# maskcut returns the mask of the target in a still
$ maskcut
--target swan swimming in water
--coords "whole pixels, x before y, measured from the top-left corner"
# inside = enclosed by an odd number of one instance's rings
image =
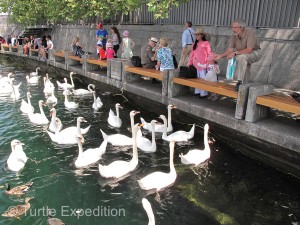
[[[7,161],[8,169],[16,172],[22,169],[25,165],[28,159],[25,153],[24,153],[22,145],[25,145],[19,141],[15,139],[11,143],[11,149],[12,151]]]
[[[94,90],[91,89],[91,87],[95,88],[95,85],[93,84],[89,84],[88,86],[88,90],[84,89],[76,89],[72,90],[72,93],[76,96],[86,95],[90,95],[92,94]]]
[[[168,135],[167,134],[167,121],[165,116],[164,115],[160,115],[160,117],[164,122],[164,129],[165,129],[162,136],[162,139],[168,141],[177,141],[175,142],[187,141],[192,138],[194,137],[195,125],[196,124],[194,124],[189,132],[184,131],[180,130]]]
[[[77,140],[79,153],[77,158],[75,162],[75,166],[78,168],[87,166],[96,162],[101,159],[103,154],[106,152],[107,143],[108,142],[104,140],[101,145],[97,148],[91,148],[84,151],[83,150],[82,145],[84,142],[84,138],[79,136],[75,136]]]
[[[31,104],[30,98],[32,97],[30,93],[31,92],[27,92],[27,103],[26,101],[22,99],[20,110],[24,113],[28,114],[29,113],[33,113],[34,111],[34,109],[32,105]]]
[[[117,160],[106,166],[99,164],[99,172],[102,177],[107,178],[118,178],[122,177],[136,169],[136,168],[138,164],[138,155],[136,139],[137,139],[137,133],[140,128],[138,123],[133,128],[132,138],[133,140],[133,155],[131,160],[129,161]]]
[[[93,109],[97,111],[98,110],[103,106],[103,104],[100,98],[101,97],[97,97],[96,99],[96,92],[94,91],[92,92],[94,100],[92,107]]]
[[[196,166],[204,162],[210,158],[211,151],[210,148],[208,141],[208,135],[209,125],[207,124],[205,124],[204,129],[204,144],[205,148],[203,150],[195,149],[191,150],[185,155],[182,154],[182,153],[178,156],[181,158],[181,162],[184,164],[192,164]]]
[[[64,103],[65,107],[71,109],[77,109],[79,106],[79,104],[75,102],[70,102],[68,99],[68,94],[71,92],[67,90],[65,91],[64,92],[65,99]]]
[[[31,72],[30,75],[30,77],[34,76],[38,76],[38,72],[40,69],[40,67],[37,67],[35,72]]]
[[[37,85],[39,81],[40,76],[37,76],[29,77],[27,74],[26,78],[27,82],[28,83],[32,85]]]
[[[115,106],[116,110],[116,116],[114,113],[110,108],[109,115],[109,116],[107,120],[110,125],[117,128],[120,128],[122,124],[122,121],[119,116],[119,109],[123,109],[121,105],[118,102]]]
[[[157,122],[156,120],[152,120],[151,122],[152,130],[151,128],[152,136],[152,141],[146,138],[141,135],[137,137],[137,144],[138,148],[145,152],[150,153],[155,152],[157,148],[155,138],[155,125]]]
[[[45,115],[44,111],[43,110],[43,106],[45,106],[44,102],[41,100],[39,100],[39,103],[40,113],[28,113],[29,120],[33,123],[41,125],[46,124],[50,123],[49,122],[49,121]]]
[[[101,132],[104,140],[108,140],[106,141],[114,146],[124,146],[131,145],[133,144],[132,140],[133,142],[132,138],[122,134],[116,134],[108,135],[106,134],[100,129]],[[131,129],[133,128],[134,124],[134,116],[139,113],[141,112],[137,111],[134,111],[134,110],[130,112]],[[140,130],[139,129],[137,137],[138,136],[142,135]]]
[[[137,180],[139,185],[141,189],[146,190],[153,190],[153,189],[157,192],[158,192],[172,185],[175,181],[177,177],[176,171],[174,165],[173,159],[174,155],[174,150],[175,142],[171,141],[169,145],[170,149],[170,171],[169,173],[161,172],[160,171],[154,172],[146,176],[139,180]]]
[[[58,119],[56,119],[57,127],[55,134],[52,133],[48,131],[47,132],[52,141],[59,144],[77,144],[77,141],[76,136],[77,136],[81,137],[83,133],[84,134],[87,133],[90,127],[89,125],[86,129],[81,129],[80,126],[81,122],[88,122],[82,117],[78,117],[77,120],[77,125],[76,127],[72,127],[66,128],[62,130],[62,124],[60,120]]]
[[[173,130],[171,114],[171,110],[174,109],[176,109],[176,106],[172,105],[168,105],[167,107],[168,111],[168,117],[167,132],[172,132]],[[142,124],[144,124],[144,126],[143,128],[151,132],[152,130],[152,128],[151,123],[147,123],[142,117],[140,119]],[[155,127],[155,132],[164,132],[164,125],[162,124],[156,124]]]
[[[70,72],[70,76],[71,84],[68,83],[66,78],[64,78],[65,83],[60,83],[58,80],[57,83],[58,87],[62,89],[74,89],[75,86],[73,80],[73,74],[75,74],[74,72]]]
[[[62,129],[62,124],[59,118],[56,115],[56,109],[54,108],[53,107],[50,111],[51,120],[49,126],[49,128],[48,128],[51,132],[55,133],[58,127],[57,125],[58,123],[56,122],[58,118],[59,122],[60,121],[61,127]]]

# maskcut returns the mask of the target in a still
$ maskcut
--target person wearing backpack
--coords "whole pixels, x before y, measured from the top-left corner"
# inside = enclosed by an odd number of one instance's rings
[[[178,65],[178,69],[181,66],[186,66],[188,62],[189,56],[192,50],[193,44],[195,40],[195,34],[194,36],[195,31],[190,27],[192,27],[192,23],[189,21],[188,20],[185,24],[185,29],[182,35],[182,48],[181,57]]]

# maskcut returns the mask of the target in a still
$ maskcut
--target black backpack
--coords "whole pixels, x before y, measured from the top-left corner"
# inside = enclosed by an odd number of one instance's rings
[[[136,67],[142,67],[141,61],[141,57],[139,56],[132,56],[131,60],[132,64]]]

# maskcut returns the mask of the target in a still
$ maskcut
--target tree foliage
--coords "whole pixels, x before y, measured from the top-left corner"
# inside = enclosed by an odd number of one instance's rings
[[[163,18],[167,18],[171,7],[176,6],[178,7],[180,3],[188,2],[188,0],[29,0],[31,1],[17,0],[10,1],[6,0],[0,0],[0,12],[10,12],[10,21],[24,25],[28,25],[45,23],[54,24],[61,21],[68,22],[79,20],[85,20],[92,17],[97,17],[103,19],[107,19],[116,15],[125,14],[125,15],[139,8],[144,4],[147,4],[148,10],[154,13],[154,19]]]

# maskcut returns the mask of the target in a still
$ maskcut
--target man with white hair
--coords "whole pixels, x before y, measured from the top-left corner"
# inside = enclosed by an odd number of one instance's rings
[[[232,26],[233,34],[230,39],[229,46],[227,50],[221,54],[215,56],[215,60],[219,60],[220,58],[227,57],[228,60],[236,56],[236,67],[234,76],[238,81],[234,89],[237,91],[239,90],[239,86],[249,81],[250,71],[251,64],[252,64],[260,60],[262,56],[262,52],[260,48],[259,42],[256,37],[255,31],[246,27],[246,22],[240,19],[238,19],[233,21]]]
[[[155,56],[156,50],[155,48],[158,42],[158,39],[154,37],[151,37],[148,42],[148,43],[144,45],[141,49],[141,63],[143,68],[155,68],[156,64],[156,61]]]

